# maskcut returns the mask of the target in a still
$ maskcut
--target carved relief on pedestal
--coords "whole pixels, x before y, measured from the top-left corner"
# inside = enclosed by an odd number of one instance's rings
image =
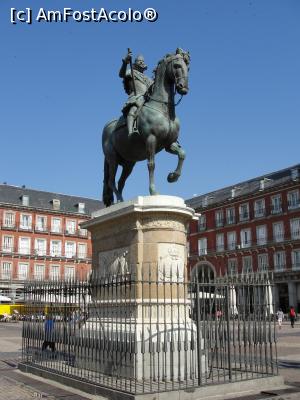
[[[185,223],[180,220],[181,219],[176,220],[174,219],[174,215],[170,215],[170,217],[169,218],[167,214],[162,217],[157,216],[145,217],[142,220],[142,228],[145,229],[169,229],[177,231],[186,232]]]
[[[131,272],[129,266],[129,252],[128,248],[121,248],[112,250],[98,253],[98,268],[97,272],[99,275],[101,277],[113,275],[123,275],[127,274]]]
[[[165,281],[172,281],[176,282],[178,281],[182,282],[184,278],[185,258],[185,246],[178,244],[162,243],[158,243],[158,280]]]

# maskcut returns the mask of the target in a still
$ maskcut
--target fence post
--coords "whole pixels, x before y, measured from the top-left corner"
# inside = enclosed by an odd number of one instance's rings
[[[198,386],[201,386],[201,358],[202,354],[201,353],[201,331],[199,303],[199,276],[196,283],[196,308],[197,328],[197,356],[198,382]]]
[[[230,333],[230,314],[231,316],[230,307],[230,285],[228,279],[225,284],[226,290],[226,312],[227,332],[227,342],[228,362],[228,366],[229,376],[229,380],[232,381],[232,373],[231,358]]]

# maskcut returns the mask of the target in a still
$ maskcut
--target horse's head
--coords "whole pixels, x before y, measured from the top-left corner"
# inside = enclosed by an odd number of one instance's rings
[[[186,95],[189,89],[188,84],[188,75],[190,58],[189,53],[182,50],[178,48],[175,54],[169,55],[166,60],[167,64],[167,73],[171,80],[175,85],[176,91],[181,95]]]

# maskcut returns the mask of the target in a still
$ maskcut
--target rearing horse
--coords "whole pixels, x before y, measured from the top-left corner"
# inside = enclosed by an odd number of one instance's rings
[[[168,173],[168,182],[176,182],[181,174],[182,165],[186,154],[177,141],[180,127],[179,121],[175,114],[175,106],[174,99],[176,91],[181,95],[186,95],[188,91],[189,54],[178,48],[175,54],[167,54],[157,65],[154,82],[150,92],[146,96],[146,101],[138,113],[137,122],[138,132],[128,136],[126,123],[123,117],[118,120],[110,121],[104,128],[102,136],[102,146],[105,157],[104,166],[103,201],[106,206],[113,204],[115,195],[118,202],[123,200],[122,193],[126,180],[131,173],[136,161],[148,160],[149,182],[149,191],[151,195],[157,194],[154,182],[155,154],[164,149],[169,153],[177,155],[178,163],[175,171]],[[120,164],[123,168],[117,187],[115,181],[117,169]]]

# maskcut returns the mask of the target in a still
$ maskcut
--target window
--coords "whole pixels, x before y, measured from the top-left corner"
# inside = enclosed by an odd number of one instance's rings
[[[30,230],[32,225],[32,216],[29,214],[21,214],[20,217],[20,228],[26,230]]]
[[[223,226],[224,222],[223,217],[223,210],[217,210],[219,211],[215,211],[215,219],[216,227],[220,227]]]
[[[25,206],[29,206],[29,196],[27,195],[23,195],[22,198],[22,205]]]
[[[45,256],[46,254],[46,247],[47,243],[46,239],[35,239],[35,254],[36,254],[40,256]]]
[[[227,246],[228,250],[235,250],[236,248],[236,232],[234,231],[230,232],[228,232],[227,235]]]
[[[86,244],[79,243],[78,246],[78,258],[86,258],[87,251],[87,247]]]
[[[260,272],[267,271],[268,269],[268,254],[266,253],[264,254],[259,254],[258,257],[258,271]]]
[[[285,269],[286,263],[285,253],[284,251],[274,252],[274,270],[278,272],[282,271]]]
[[[81,213],[85,213],[85,203],[78,203],[78,212]]]
[[[249,204],[247,203],[243,204],[241,204],[239,208],[239,217],[240,221],[244,221],[249,219]]]
[[[265,216],[265,200],[263,199],[259,199],[254,202],[254,214],[256,218],[262,217]]]
[[[51,280],[56,280],[60,278],[60,266],[58,265],[51,265],[50,267],[49,276]]]
[[[5,212],[4,215],[4,227],[6,227],[10,228],[15,227],[15,213],[11,212]]]
[[[207,238],[202,238],[198,240],[198,253],[199,255],[203,255],[207,254]]]
[[[56,210],[60,210],[60,200],[58,199],[53,199],[52,201],[53,209]]]
[[[224,251],[224,234],[222,233],[216,235],[216,250],[217,252]]]
[[[51,225],[51,231],[54,233],[61,233],[61,219],[59,218],[52,218]]]
[[[289,194],[287,195],[288,199],[288,209],[292,209],[299,208],[300,204],[299,194],[299,190],[295,190],[287,193]]]
[[[251,229],[249,228],[247,229],[245,229],[241,230],[240,234],[241,238],[241,246],[242,248],[246,248],[251,246]]]
[[[79,232],[78,232],[80,236],[85,237],[87,237],[87,231],[88,233],[87,229],[84,229],[80,227],[80,223],[82,223],[85,221],[79,221],[78,224],[79,228]]]
[[[65,266],[64,274],[65,278],[65,279],[69,280],[70,279],[74,279],[75,277],[75,267],[73,266]]]
[[[74,220],[67,220],[66,223],[66,233],[69,234],[75,234],[76,232],[76,221]]]
[[[206,215],[202,215],[199,217],[198,224],[198,230],[201,231],[205,230],[206,228]]]
[[[229,224],[234,224],[235,222],[235,208],[233,207],[229,208],[227,208],[226,211],[226,223]]]
[[[2,265],[2,279],[11,279],[12,275],[12,263],[10,262],[3,262]]]
[[[30,238],[26,237],[20,237],[19,240],[19,252],[20,254],[29,255],[30,253]]]
[[[243,269],[243,273],[248,274],[246,273],[251,273],[253,272],[252,265],[252,257],[250,256],[244,256],[246,257],[242,257]]]
[[[256,226],[257,245],[265,245],[267,242],[267,230],[266,225]]]
[[[51,240],[50,245],[50,255],[54,257],[61,256],[61,241],[55,240]]]
[[[18,266],[18,279],[22,280],[26,280],[28,277],[29,264],[27,263],[19,263]]]
[[[228,274],[231,275],[236,275],[238,273],[237,264],[237,259],[233,258],[232,259],[228,259]]]
[[[13,237],[11,236],[3,236],[2,241],[2,250],[3,252],[12,253],[13,251]]]
[[[275,242],[280,242],[284,240],[284,227],[283,222],[276,222],[278,223],[273,223],[273,238]]]
[[[44,280],[45,274],[45,265],[43,264],[35,264],[34,269],[34,278],[37,280]]]
[[[45,216],[37,216],[36,219],[36,224],[35,229],[38,231],[44,232],[47,231],[47,217]]]
[[[296,249],[292,251],[292,270],[300,270],[300,249]]]
[[[294,219],[290,220],[291,238],[295,240],[296,239],[300,239],[300,218],[296,218],[298,219]]]
[[[281,195],[271,196],[271,212],[272,214],[276,214],[282,212]]]
[[[74,258],[76,255],[76,243],[74,242],[66,242],[65,245],[65,257],[70,258]]]

